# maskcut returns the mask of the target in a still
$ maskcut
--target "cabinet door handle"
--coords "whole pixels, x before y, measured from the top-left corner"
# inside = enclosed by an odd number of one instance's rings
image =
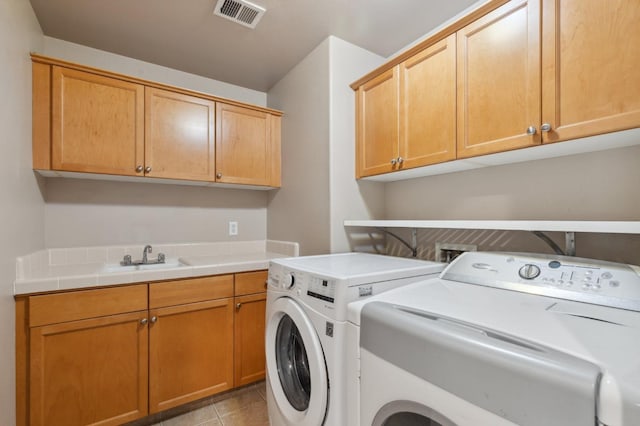
[[[236,305],[236,309],[240,309],[242,305],[242,303],[237,303]]]
[[[405,161],[404,160],[402,157],[398,157],[397,159],[397,163],[400,164],[401,164]]]
[[[264,288],[267,289],[268,287],[268,280],[266,280],[264,284]]]
[[[217,173],[216,176],[217,180],[218,179],[222,178],[222,173]]]
[[[152,316],[151,319],[151,323],[156,323],[158,319],[156,316]]]
[[[144,318],[140,320],[140,324],[142,325],[146,325],[148,323],[148,319],[146,318]]]
[[[391,165],[395,165],[397,163],[397,159],[396,158],[392,158],[390,161]]]
[[[549,132],[552,128],[551,124],[547,123],[543,123],[540,128],[541,131],[545,132]]]
[[[529,126],[526,130],[527,135],[535,135],[537,132],[536,128],[533,126]]]
[[[135,170],[139,173],[143,171],[144,169],[142,165],[138,165]]]
[[[145,173],[150,173],[152,170],[153,169],[149,166],[148,165],[145,169]]]

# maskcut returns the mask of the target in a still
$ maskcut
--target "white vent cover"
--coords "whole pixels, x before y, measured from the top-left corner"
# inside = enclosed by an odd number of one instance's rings
[[[250,28],[255,28],[257,24],[265,13],[266,9],[246,1],[242,0],[218,0],[214,12],[214,14],[230,20],[237,23]]]

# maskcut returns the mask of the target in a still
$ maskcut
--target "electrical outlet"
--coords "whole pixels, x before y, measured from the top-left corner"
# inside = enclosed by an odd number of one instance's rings
[[[229,221],[228,226],[229,224],[229,235],[232,236],[238,235],[238,222],[236,221]]]
[[[461,254],[468,251],[477,251],[477,245],[469,244],[462,244],[448,243],[436,242],[435,247],[435,260],[439,262],[444,262],[449,263]]]

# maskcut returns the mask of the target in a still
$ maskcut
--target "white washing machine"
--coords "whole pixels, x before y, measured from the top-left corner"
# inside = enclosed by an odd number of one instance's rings
[[[640,426],[640,269],[633,266],[568,257],[474,252],[461,255],[437,278],[393,290],[379,297],[350,305],[350,321],[360,325],[361,425],[497,426],[504,425],[539,426],[569,426],[579,425]]]
[[[267,401],[270,421],[273,426],[292,425],[321,425],[340,426],[349,424],[349,413],[357,414],[358,406],[349,401],[347,391],[346,333],[347,303],[365,298],[439,274],[445,265],[433,262],[361,253],[337,254],[271,260],[269,271],[266,322]]]

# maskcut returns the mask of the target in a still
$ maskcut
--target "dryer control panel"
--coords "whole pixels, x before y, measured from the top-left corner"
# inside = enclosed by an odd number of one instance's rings
[[[442,274],[443,279],[535,294],[636,311],[640,312],[640,276],[637,268],[623,264],[564,256],[481,252],[467,252],[456,259]]]

